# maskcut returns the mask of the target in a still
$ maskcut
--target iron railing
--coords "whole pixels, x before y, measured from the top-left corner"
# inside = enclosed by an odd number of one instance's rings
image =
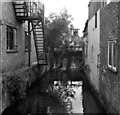
[[[15,8],[18,10],[15,10],[19,13],[15,14],[20,17],[20,16],[33,17],[33,16],[36,17],[42,17],[43,19],[44,15],[44,5],[40,2],[35,2],[31,0],[25,0],[27,1],[23,0],[14,0],[13,2],[15,6]]]
[[[83,51],[83,48],[80,46],[75,46],[71,47],[66,47],[54,48],[54,50],[55,52],[60,51],[66,52],[67,51],[76,51],[74,52],[79,51]]]

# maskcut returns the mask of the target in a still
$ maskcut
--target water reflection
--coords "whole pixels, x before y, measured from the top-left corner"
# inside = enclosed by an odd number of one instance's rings
[[[105,115],[105,112],[101,105],[99,103],[96,98],[91,91],[89,87],[87,82],[83,81],[84,77],[85,77],[84,72],[80,71],[77,69],[75,69],[73,68],[66,71],[60,70],[53,70],[48,73],[32,88],[30,93],[27,98],[20,103],[21,104],[13,105],[12,107],[8,107],[5,112],[7,113],[2,115],[10,115],[9,113],[16,115],[25,115],[30,115],[35,114],[33,115],[41,114],[41,115],[45,114],[50,115],[54,114],[57,115],[60,113],[63,115],[69,114],[80,113],[78,114],[84,113],[82,114],[91,113],[104,113]],[[81,82],[80,80],[81,78]]]
[[[82,81],[76,81],[78,82],[72,81],[65,81],[67,82],[63,81],[65,82],[61,81],[54,81],[54,82],[49,88],[48,92],[52,92],[56,94],[58,98],[59,97],[60,99],[62,104],[65,108],[67,113],[83,113],[82,100],[83,100],[82,95]],[[49,106],[49,111],[52,107],[50,108]]]

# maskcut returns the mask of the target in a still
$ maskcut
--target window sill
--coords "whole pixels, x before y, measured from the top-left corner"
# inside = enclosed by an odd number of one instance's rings
[[[10,53],[17,53],[19,51],[17,50],[13,49],[15,50],[8,50],[5,52]]]
[[[116,70],[110,67],[108,67],[108,70],[112,72],[117,73],[118,72],[116,68]]]

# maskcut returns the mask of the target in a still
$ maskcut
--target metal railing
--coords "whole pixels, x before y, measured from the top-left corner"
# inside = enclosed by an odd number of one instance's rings
[[[54,51],[64,51],[62,52],[69,51],[76,51],[74,52],[79,51],[83,51],[83,48],[80,46],[74,46],[72,47],[66,47],[54,48]]]
[[[17,8],[17,12],[19,12],[20,13],[21,12],[23,12],[23,9],[26,14],[27,12],[27,15],[23,15],[25,16],[32,17],[32,16],[39,17],[44,17],[44,5],[40,2],[35,2],[31,0],[25,0],[27,1],[23,0],[13,0],[14,4],[19,4],[15,7]],[[22,14],[18,16],[23,16],[22,13],[21,13]]]
[[[38,2],[27,2],[28,10],[28,16],[38,16],[43,17],[44,15],[44,5],[42,3]]]

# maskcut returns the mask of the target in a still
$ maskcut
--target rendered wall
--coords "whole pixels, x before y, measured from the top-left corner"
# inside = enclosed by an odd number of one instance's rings
[[[98,56],[100,52],[100,48],[99,43],[100,45],[99,41],[100,37],[100,11],[98,11],[97,14],[97,28],[95,28],[95,16],[93,16],[93,19],[92,17],[90,21],[89,19],[88,28],[88,64],[90,68],[90,80],[91,82],[94,86],[97,91],[99,91],[99,68],[97,67],[98,61]]]

